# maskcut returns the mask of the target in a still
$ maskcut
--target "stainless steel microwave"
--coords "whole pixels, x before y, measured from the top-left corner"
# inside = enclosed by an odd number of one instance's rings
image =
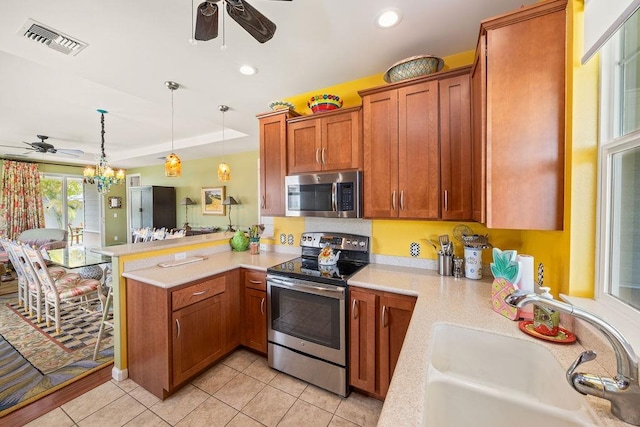
[[[362,171],[346,171],[342,172],[331,172],[285,176],[285,185],[286,216],[310,216],[334,218],[360,218],[362,214]]]

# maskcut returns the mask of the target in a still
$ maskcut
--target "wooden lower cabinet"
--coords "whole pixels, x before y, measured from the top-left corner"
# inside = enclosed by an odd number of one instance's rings
[[[242,341],[242,345],[267,355],[267,319],[266,312],[267,308],[266,301],[266,273],[252,270],[243,270],[243,292]]]
[[[351,386],[380,399],[385,398],[400,353],[416,301],[415,297],[354,287],[349,288],[350,297],[349,329],[350,335],[349,374],[349,382]]]
[[[239,268],[231,271],[174,288],[166,289],[127,278],[127,348],[129,377],[157,397],[164,399],[193,377],[240,345],[240,291]]]

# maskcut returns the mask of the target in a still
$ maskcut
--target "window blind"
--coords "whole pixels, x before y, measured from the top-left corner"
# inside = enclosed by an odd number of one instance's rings
[[[640,0],[584,0],[584,50],[582,60],[582,64],[586,63],[640,6]]]

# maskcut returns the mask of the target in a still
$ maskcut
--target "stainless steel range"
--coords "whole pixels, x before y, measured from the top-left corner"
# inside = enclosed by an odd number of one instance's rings
[[[302,234],[300,244],[303,252],[300,257],[267,269],[268,330],[268,362],[271,367],[343,396],[348,395],[347,372],[347,327],[346,323],[347,301],[347,279],[369,263],[369,237],[341,233],[311,232]],[[335,251],[341,251],[336,265],[318,265],[318,255],[327,244]]]

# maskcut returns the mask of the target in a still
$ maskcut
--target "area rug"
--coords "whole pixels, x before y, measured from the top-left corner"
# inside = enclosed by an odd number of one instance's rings
[[[0,334],[0,426],[2,422],[2,417],[79,379],[113,362],[113,346],[100,352],[96,361],[91,359],[77,361],[48,374],[44,374],[32,364]]]
[[[17,306],[17,300],[13,299],[7,303],[0,305],[0,334],[24,357],[36,368],[45,375],[54,372],[67,365],[92,357],[99,327],[101,323],[102,313],[98,311],[88,316],[81,309],[61,310],[61,333],[57,334],[54,325],[47,327],[45,322],[37,322],[36,316],[30,316]],[[113,346],[112,328],[106,328],[101,345],[103,349]]]

